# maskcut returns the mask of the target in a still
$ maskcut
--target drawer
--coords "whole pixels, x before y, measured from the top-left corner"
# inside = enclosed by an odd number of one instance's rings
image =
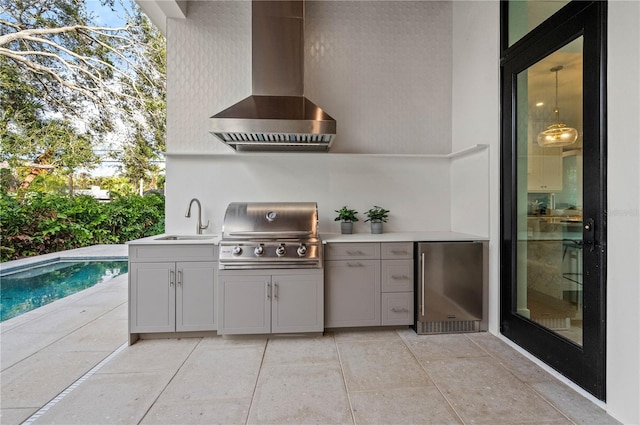
[[[414,307],[413,292],[401,292],[397,293],[382,293],[382,325],[409,325],[413,324],[414,318]]]
[[[381,266],[382,288],[382,292],[404,292],[413,291],[414,285],[414,265],[413,260],[383,260]]]
[[[402,242],[400,243],[382,243],[381,250],[381,259],[413,259],[413,242]]]
[[[325,248],[325,260],[338,260],[361,259],[380,259],[380,243],[328,243]]]

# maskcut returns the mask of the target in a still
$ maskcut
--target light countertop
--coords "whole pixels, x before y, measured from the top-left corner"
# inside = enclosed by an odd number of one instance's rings
[[[147,245],[151,244],[156,245],[183,245],[187,244],[191,245],[195,244],[199,245],[208,244],[218,245],[221,238],[220,235],[212,234],[190,235],[160,234],[127,242],[126,245]]]
[[[418,231],[408,232],[389,232],[380,234],[362,233],[347,234],[333,233],[321,233],[320,238],[323,243],[362,243],[370,242],[416,242],[423,241],[427,242],[442,241],[481,241],[488,240],[488,237],[448,231]],[[160,245],[211,244],[218,245],[221,239],[220,235],[211,234],[195,235],[160,234],[127,242],[127,245]]]
[[[391,232],[379,234],[363,233],[346,234],[334,233],[321,233],[320,238],[323,243],[331,243],[382,242],[417,242],[422,241],[426,242],[445,241],[483,241],[488,240],[488,237],[448,231],[423,231],[421,232]]]

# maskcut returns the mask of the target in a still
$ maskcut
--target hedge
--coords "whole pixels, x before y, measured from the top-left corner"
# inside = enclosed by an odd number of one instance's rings
[[[145,196],[116,196],[109,202],[100,202],[89,196],[80,196],[70,197],[65,195],[30,193],[22,200],[5,193],[0,193],[0,261],[5,261],[98,244],[120,244],[131,240],[162,233],[164,232],[164,197],[159,194],[151,193]]]

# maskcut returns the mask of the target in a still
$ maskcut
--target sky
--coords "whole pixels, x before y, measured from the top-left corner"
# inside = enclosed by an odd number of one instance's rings
[[[126,20],[124,8],[121,1],[127,2],[130,0],[115,0],[114,5],[114,10],[107,6],[103,6],[99,0],[85,0],[89,12],[93,14],[95,25],[113,28],[124,26]],[[92,176],[112,176],[118,173],[119,162],[107,159],[102,164],[89,171]],[[118,134],[116,133],[107,138],[105,146],[112,144],[117,145]],[[102,156],[104,152],[97,148],[95,152]]]

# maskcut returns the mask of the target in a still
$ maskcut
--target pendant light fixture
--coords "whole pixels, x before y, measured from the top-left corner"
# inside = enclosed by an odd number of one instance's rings
[[[558,103],[558,72],[563,69],[563,66],[557,66],[550,69],[551,72],[555,72],[555,105],[554,109],[555,117],[555,123],[547,127],[546,130],[538,134],[537,139],[539,146],[544,147],[560,147],[573,144],[578,139],[578,133],[575,128],[567,127],[564,123],[560,123]]]

